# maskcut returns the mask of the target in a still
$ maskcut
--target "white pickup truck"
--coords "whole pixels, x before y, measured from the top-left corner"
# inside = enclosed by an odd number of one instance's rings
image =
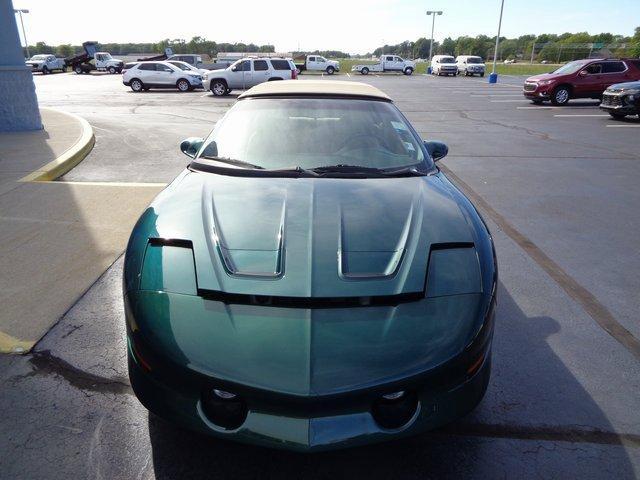
[[[364,64],[354,65],[351,70],[353,72],[359,72],[364,75],[366,75],[370,72],[378,73],[389,72],[401,72],[407,75],[411,75],[415,69],[415,62],[407,60],[395,55],[383,55],[378,64]]]
[[[323,71],[330,75],[340,71],[340,65],[338,61],[328,60],[324,57],[320,55],[307,55],[306,57],[296,58],[294,60],[296,66],[301,73],[306,70],[311,71]],[[299,61],[303,59],[305,61]]]
[[[40,72],[44,75],[52,72],[58,70],[63,72],[66,71],[65,59],[55,57],[54,55],[48,54],[39,54],[33,56],[27,61],[25,62],[27,66],[31,67],[32,72]]]

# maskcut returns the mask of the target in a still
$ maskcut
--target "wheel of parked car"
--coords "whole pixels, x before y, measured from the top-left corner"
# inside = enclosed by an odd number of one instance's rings
[[[83,72],[83,71],[80,65],[78,65],[74,67],[74,70],[76,74],[82,74]]]
[[[484,77],[485,75],[485,73],[483,72],[479,74],[481,75],[479,76]]]
[[[555,105],[566,105],[570,98],[570,92],[568,88],[564,86],[560,86],[554,90],[551,96],[551,102]]]
[[[138,79],[132,79],[130,83],[130,85],[131,89],[135,92],[139,92],[145,89],[144,85],[142,81]]]
[[[335,68],[332,66],[328,66],[326,69],[326,73],[329,75],[333,75],[335,71]]]
[[[117,70],[116,69],[114,66],[110,66],[108,69],[108,72],[111,74],[115,74]]]
[[[363,69],[362,67],[361,74],[366,75],[368,75],[369,71],[369,69],[365,67]]]
[[[409,67],[408,67],[404,70],[404,74],[410,76],[408,75],[412,75],[413,71],[413,69]]]
[[[178,81],[176,85],[179,91],[184,92],[185,92],[189,91],[191,87],[190,83],[187,80],[183,79],[178,80]]]
[[[61,71],[64,73],[68,72],[67,71],[67,67],[66,65],[62,67]]]
[[[210,88],[212,93],[216,96],[222,96],[227,94],[227,92],[228,88],[226,83],[222,80],[216,80],[211,83],[211,84]]]
[[[620,113],[611,111],[608,112],[612,118],[620,120],[621,119],[623,119],[628,115]]]
[[[49,73],[48,67],[47,66],[43,66],[42,70],[42,74],[45,75]]]

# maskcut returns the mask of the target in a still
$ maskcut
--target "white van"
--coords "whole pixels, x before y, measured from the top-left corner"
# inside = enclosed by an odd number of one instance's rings
[[[443,74],[456,76],[458,73],[458,68],[455,60],[453,56],[449,55],[436,55],[432,57],[431,69],[432,67],[431,74],[439,76]]]
[[[483,77],[485,73],[485,69],[486,67],[484,61],[481,57],[477,56],[467,55],[461,55],[456,58],[456,62],[458,70],[460,74],[464,73],[465,76],[472,76],[477,74]]]

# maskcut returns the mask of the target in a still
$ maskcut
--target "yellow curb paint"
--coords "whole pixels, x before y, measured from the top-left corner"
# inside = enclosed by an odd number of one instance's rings
[[[102,182],[86,181],[88,182],[80,181],[43,181],[38,183],[43,183],[59,185],[68,185],[91,186],[118,187],[134,187],[163,188],[167,186],[167,183],[151,183],[129,182]]]
[[[35,342],[31,341],[20,340],[0,331],[0,353],[10,353],[21,354],[28,353],[35,344]]]
[[[84,119],[72,113],[55,111],[74,118],[81,124],[82,133],[79,140],[71,147],[61,155],[37,170],[19,180],[21,182],[31,182],[52,181],[68,172],[85,158],[92,149],[95,143],[95,138],[93,130],[89,123]]]

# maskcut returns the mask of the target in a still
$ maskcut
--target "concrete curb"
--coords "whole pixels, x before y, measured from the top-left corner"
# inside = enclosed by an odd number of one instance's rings
[[[82,117],[66,112],[55,110],[57,112],[71,117],[80,123],[82,129],[82,133],[78,141],[66,151],[54,160],[46,164],[35,171],[19,180],[21,182],[41,182],[52,181],[65,174],[81,162],[91,151],[95,143],[95,138],[93,130],[90,124]],[[44,108],[41,110],[49,110]]]

